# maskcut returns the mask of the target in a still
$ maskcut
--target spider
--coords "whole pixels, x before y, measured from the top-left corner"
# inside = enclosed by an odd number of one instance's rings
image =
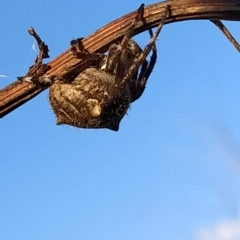
[[[50,87],[49,97],[52,108],[57,117],[57,124],[66,124],[77,127],[84,128],[106,128],[114,131],[118,131],[120,122],[129,108],[131,103],[140,98],[144,91],[148,79],[155,65],[157,57],[157,52],[155,42],[160,32],[171,6],[167,6],[161,21],[154,35],[150,29],[149,32],[151,38],[148,45],[142,50],[136,42],[130,39],[133,35],[135,27],[138,21],[142,20],[144,5],[143,3],[137,11],[135,18],[126,32],[120,44],[112,44],[109,48],[108,55],[103,55],[99,64],[92,67],[89,67],[82,71],[70,82],[55,81]],[[81,50],[81,38],[71,42],[73,53],[82,58],[93,58],[99,55],[98,53],[87,53]],[[145,59],[152,49],[152,55],[149,62]]]

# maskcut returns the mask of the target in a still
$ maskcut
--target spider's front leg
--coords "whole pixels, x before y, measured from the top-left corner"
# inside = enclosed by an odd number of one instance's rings
[[[141,4],[136,13],[136,15],[134,19],[129,27],[126,32],[120,44],[112,44],[109,49],[106,64],[105,71],[111,74],[114,74],[114,72],[119,64],[118,65],[119,60],[124,53],[125,53],[128,46],[130,40],[133,36],[134,34],[134,30],[139,20],[142,19],[143,15],[144,8],[144,4]]]
[[[137,59],[134,61],[132,65],[128,70],[124,76],[124,78],[118,83],[116,83],[116,87],[123,87],[127,81],[128,82],[130,80],[139,67],[139,66],[143,64],[146,59],[147,56],[151,50],[155,48],[155,43],[159,34],[160,33],[166,18],[170,10],[170,5],[167,5],[160,24],[158,26],[156,31],[149,42],[149,43],[144,49]],[[152,64],[150,67],[150,69],[152,69],[155,63],[154,63],[156,60],[155,58],[155,61],[153,56]],[[151,72],[149,71],[147,71],[147,76],[149,76]],[[154,53],[156,54],[156,52]],[[156,56],[155,57],[156,58]]]
[[[118,83],[116,83],[116,87],[122,87],[127,83],[125,82],[131,81],[131,80],[136,73],[140,65],[142,65],[141,74],[140,72],[140,77],[137,84],[141,86],[141,88],[138,94],[137,93],[134,100],[133,98],[133,101],[140,97],[145,88],[146,82],[151,73],[154,66],[155,65],[157,56],[155,43],[158,36],[164,24],[164,22],[170,10],[170,6],[168,5],[167,5],[161,21],[161,22],[157,28],[156,32],[153,35],[149,43],[144,49],[141,54],[137,57],[131,66],[125,74],[122,80]],[[150,62],[148,66],[146,64],[146,58],[151,50],[153,51],[153,54],[151,58]],[[151,31],[150,34],[151,36]]]

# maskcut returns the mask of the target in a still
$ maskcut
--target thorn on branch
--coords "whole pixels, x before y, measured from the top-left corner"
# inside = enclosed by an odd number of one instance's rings
[[[145,4],[143,3],[142,3],[139,8],[138,7],[136,18],[135,16],[135,21],[139,21],[139,20],[143,19],[144,12],[144,8]]]

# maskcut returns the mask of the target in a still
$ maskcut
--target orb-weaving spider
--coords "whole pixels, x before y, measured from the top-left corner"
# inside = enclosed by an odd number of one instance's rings
[[[155,65],[157,57],[157,52],[155,42],[160,32],[169,11],[169,6],[166,7],[162,20],[154,34],[150,31],[151,40],[143,51],[136,42],[130,39],[133,35],[135,27],[138,21],[142,20],[144,5],[142,4],[138,10],[135,18],[126,32],[120,44],[112,44],[109,49],[108,55],[103,55],[102,61],[96,66],[87,68],[78,74],[71,82],[55,81],[50,88],[49,97],[52,108],[57,117],[57,124],[66,124],[82,128],[106,128],[117,131],[121,120],[126,113],[131,103],[138,99],[144,91],[148,79]],[[91,58],[91,53],[85,53],[80,50],[79,46],[81,39],[72,41],[72,49],[76,55],[80,54],[84,60],[84,55]],[[147,56],[152,49],[152,55],[149,62],[146,59]]]

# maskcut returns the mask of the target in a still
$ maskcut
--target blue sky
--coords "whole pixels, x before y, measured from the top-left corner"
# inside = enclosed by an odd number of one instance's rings
[[[139,239],[198,240],[240,240],[240,94],[240,79],[239,54],[235,49],[210,21],[187,21],[164,26],[157,42],[158,52],[158,61],[142,98],[133,104],[128,114],[122,121],[119,132],[112,132],[108,130],[87,130],[55,125],[55,117],[48,102],[48,90],[2,119],[0,126],[1,137],[0,158],[0,240],[65,240],[69,239],[100,240],[112,239],[117,240]],[[0,20],[1,41],[0,74],[11,78],[0,78],[0,88],[4,87],[26,72],[37,54],[32,49],[33,40],[27,33],[28,27],[33,26],[48,45],[52,59],[67,49],[71,39],[88,35],[109,22],[137,8],[142,3],[134,0],[129,2],[96,0],[80,2],[79,1],[35,2],[25,0],[18,3],[7,1],[0,1]],[[239,22],[224,22],[235,37],[240,41]],[[140,46],[144,47],[148,40],[148,33],[143,33],[136,38]],[[145,1],[146,6],[155,2]]]

